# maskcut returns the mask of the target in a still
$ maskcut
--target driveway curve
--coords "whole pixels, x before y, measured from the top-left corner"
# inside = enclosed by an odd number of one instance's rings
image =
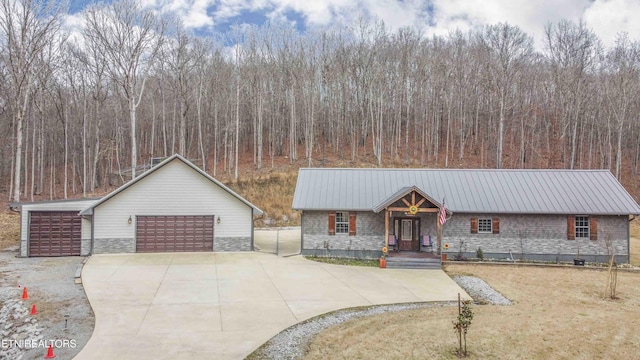
[[[162,253],[146,254],[93,255],[85,265],[82,272],[83,285],[96,317],[96,324],[92,337],[75,359],[242,359],[279,332],[296,323],[327,312],[349,307],[409,302],[455,301],[458,293],[469,299],[467,294],[441,270],[409,270],[331,265],[310,261],[298,256],[285,258],[259,253]]]

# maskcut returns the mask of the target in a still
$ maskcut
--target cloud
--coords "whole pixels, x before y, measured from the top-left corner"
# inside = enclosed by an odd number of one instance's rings
[[[457,29],[464,31],[485,25],[506,22],[519,27],[534,38],[537,47],[541,49],[544,36],[544,26],[548,23],[556,23],[562,19],[577,21],[583,20],[601,39],[605,45],[611,46],[618,32],[627,31],[631,38],[637,40],[640,33],[640,22],[632,18],[640,13],[640,1],[636,0],[431,0],[155,0],[141,0],[143,6],[174,14],[182,19],[186,27],[194,30],[223,31],[231,24],[256,21],[260,23],[267,19],[292,23],[299,29],[330,26],[335,24],[354,25],[360,17],[381,19],[392,30],[411,25],[427,35],[442,35]]]
[[[640,3],[636,0],[611,0],[607,1],[601,0],[595,0],[592,4],[585,12],[583,18],[588,27],[596,33],[606,46],[612,46],[615,42],[617,34],[621,32],[628,32],[630,39],[640,40],[640,22],[637,18],[640,13]]]
[[[434,4],[434,19],[433,26],[429,29],[436,34],[443,34],[458,28],[463,31],[484,25],[505,22],[519,27],[526,33],[533,37],[537,47],[541,47],[544,36],[544,26],[548,23],[555,23],[562,19],[575,21],[579,20],[591,1],[587,0],[539,0],[535,1],[525,0],[496,0],[476,1],[454,0],[437,0]]]

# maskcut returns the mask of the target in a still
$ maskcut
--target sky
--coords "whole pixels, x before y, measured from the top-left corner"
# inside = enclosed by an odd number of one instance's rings
[[[354,23],[360,17],[382,19],[387,27],[392,30],[407,26],[414,27],[426,35],[443,35],[457,29],[464,31],[484,25],[505,22],[518,26],[533,37],[537,47],[542,45],[545,24],[557,22],[562,19],[582,21],[597,34],[606,47],[613,46],[618,32],[628,32],[631,39],[640,41],[640,0],[140,0],[143,6],[179,16],[187,28],[199,35],[228,31],[234,24],[263,24],[268,21],[282,21],[292,24],[299,31],[338,24],[347,25]],[[71,0],[71,6],[69,24],[77,23],[78,12],[94,1]]]

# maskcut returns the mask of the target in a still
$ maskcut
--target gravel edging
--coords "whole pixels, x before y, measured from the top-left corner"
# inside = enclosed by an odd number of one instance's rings
[[[477,302],[483,304],[489,303],[495,305],[512,305],[512,302],[494,289],[485,281],[479,278],[471,276],[454,276],[453,280],[460,286]]]
[[[290,360],[302,358],[307,344],[315,336],[322,331],[328,328],[350,320],[363,317],[423,308],[451,306],[457,305],[457,302],[435,302],[431,303],[414,303],[373,306],[364,308],[356,308],[340,310],[315,317],[298,324],[296,324],[284,330],[272,338],[248,357],[248,359],[285,359]]]
[[[57,359],[70,359],[77,355],[91,337],[95,323],[95,318],[82,285],[77,283],[77,276],[86,257],[43,257],[23,258],[17,257],[18,251],[17,247],[0,250],[0,339],[4,341],[0,346],[0,360],[29,360],[42,359],[47,353],[47,346],[51,343]],[[23,288],[28,288],[29,299],[21,300]],[[30,311],[34,304],[37,308],[37,315],[31,315]]]

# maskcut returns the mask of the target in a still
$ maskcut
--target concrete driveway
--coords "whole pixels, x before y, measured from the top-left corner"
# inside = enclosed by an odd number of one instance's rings
[[[466,293],[441,270],[399,270],[330,265],[309,261],[299,256],[284,258],[262,253],[163,253],[151,254],[95,255],[89,259],[82,272],[83,285],[96,316],[96,323],[93,335],[76,359],[241,359],[282,330],[305,319],[334,310],[357,306],[407,302],[454,301],[459,293],[466,297]]]

